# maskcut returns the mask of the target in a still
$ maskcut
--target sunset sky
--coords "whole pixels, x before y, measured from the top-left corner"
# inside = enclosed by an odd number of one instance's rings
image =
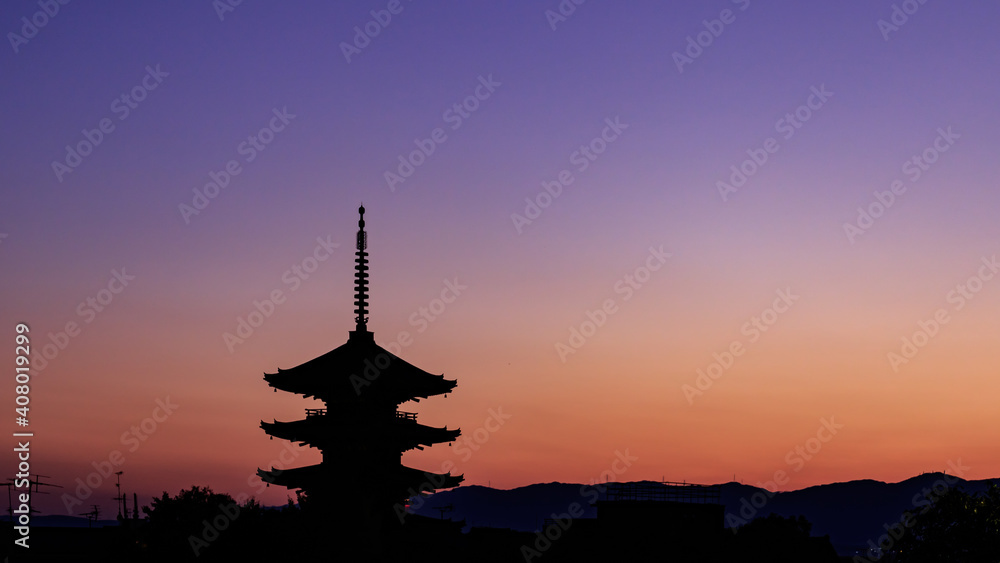
[[[29,324],[33,365],[30,396],[31,468],[66,488],[35,502],[44,512],[67,514],[65,497],[113,458],[122,462],[124,489],[141,500],[197,484],[232,494],[259,494],[256,468],[318,463],[319,453],[268,440],[259,421],[295,420],[316,402],[268,388],[261,375],[305,362],[344,343],[352,328],[353,247],[359,203],[366,207],[372,282],[370,329],[383,347],[398,341],[402,359],[459,383],[452,395],[401,405],[426,424],[462,428],[460,442],[404,454],[404,464],[436,472],[449,460],[469,483],[509,488],[540,482],[600,479],[767,483],[784,471],[782,490],[863,478],[895,482],[925,471],[961,471],[971,480],[1000,476],[1000,361],[1000,190],[999,6],[991,0],[806,2],[745,0],[701,2],[395,2],[136,2],[68,3],[50,17],[36,0],[11,0],[2,7],[0,179],[0,330],[8,445],[14,447],[14,326]],[[96,501],[113,518],[113,479],[90,477],[99,487],[68,510],[83,513]],[[242,340],[231,339],[257,308],[269,312]],[[284,503],[289,491],[273,486],[259,495],[266,504]],[[1,458],[8,477],[17,465],[11,453]],[[448,287],[459,288],[452,302],[437,301]]]

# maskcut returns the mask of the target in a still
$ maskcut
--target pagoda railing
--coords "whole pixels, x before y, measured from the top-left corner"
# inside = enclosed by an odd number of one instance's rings
[[[417,413],[398,411],[396,411],[395,415],[397,419],[417,421]],[[325,416],[327,413],[327,409],[323,408],[317,408],[315,409],[305,409],[307,419],[308,418],[318,416]]]

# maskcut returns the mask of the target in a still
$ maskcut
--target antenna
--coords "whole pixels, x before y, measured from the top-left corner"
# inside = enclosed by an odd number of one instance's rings
[[[127,506],[125,504],[127,497],[121,493],[121,476],[124,472],[120,470],[114,473],[117,477],[116,488],[118,494],[114,498],[116,501],[118,511],[117,518],[119,521],[123,519],[123,513],[122,509],[123,505],[126,506],[124,510],[125,517],[127,517]]]
[[[28,505],[29,509],[29,513],[38,513],[41,512],[31,506],[31,500],[34,494],[49,494],[48,492],[39,490],[41,486],[47,486],[59,488],[63,488],[62,486],[54,484],[42,482],[40,478],[49,478],[49,476],[35,474],[33,482],[29,477],[28,486],[28,491],[33,494],[29,498]],[[11,493],[14,483],[14,479],[8,479],[8,483],[4,483],[3,485],[8,487],[9,506],[8,511],[11,517],[11,521],[13,521],[13,517]],[[34,490],[32,492],[32,486],[34,486]]]
[[[92,511],[85,513],[81,513],[80,515],[86,516],[88,520],[88,528],[92,528],[93,522],[97,520],[100,513],[100,508],[98,504],[90,505],[94,508]]]

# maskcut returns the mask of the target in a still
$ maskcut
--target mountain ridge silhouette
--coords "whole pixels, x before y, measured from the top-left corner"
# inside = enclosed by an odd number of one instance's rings
[[[966,480],[941,472],[920,474],[895,483],[863,479],[816,485],[790,491],[770,492],[756,486],[733,482],[720,484],[720,501],[726,508],[726,528],[772,513],[787,517],[803,515],[813,524],[813,536],[828,535],[838,553],[847,555],[867,550],[869,540],[876,543],[885,530],[884,526],[899,522],[905,509],[918,513],[929,505],[923,494],[928,491],[933,501],[946,488],[959,487],[970,494],[984,491],[993,479]],[[507,489],[500,489],[479,485],[469,485],[438,492],[431,496],[413,501],[410,512],[440,519],[441,513],[436,507],[454,506],[445,518],[466,521],[466,527],[495,527],[530,532],[538,531],[546,519],[566,513],[575,501],[583,508],[583,518],[595,518],[598,510],[588,502],[596,498],[604,500],[605,496],[600,490],[610,483],[579,484],[554,482],[538,483]]]

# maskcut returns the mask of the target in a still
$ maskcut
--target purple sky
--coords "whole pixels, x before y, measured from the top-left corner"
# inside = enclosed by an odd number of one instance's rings
[[[644,452],[634,478],[766,480],[823,416],[840,415],[851,430],[789,486],[853,478],[902,478],[962,456],[980,476],[996,476],[996,411],[979,402],[995,397],[1000,291],[988,280],[961,311],[947,296],[1000,249],[999,114],[1000,6],[991,1],[701,2],[385,2],[244,2],[220,16],[212,2],[70,2],[49,18],[36,1],[5,1],[0,21],[9,43],[1,55],[0,328],[28,321],[38,349],[71,320],[84,327],[32,382],[33,426],[39,433],[39,471],[68,486],[121,443],[119,434],[149,415],[156,399],[170,395],[184,406],[125,463],[134,485],[146,495],[202,483],[234,494],[282,448],[256,427],[259,419],[294,419],[309,402],[270,393],[259,374],[306,361],[342,343],[351,327],[352,244],[360,201],[366,204],[372,266],[372,328],[383,345],[404,329],[416,334],[403,358],[460,382],[452,397],[417,405],[433,424],[475,430],[491,407],[514,413],[509,425],[460,469],[470,482],[509,486],[556,479],[584,481],[604,469],[618,447]],[[802,300],[723,377],[691,402],[683,389],[786,287]],[[287,301],[244,343],[229,350],[223,336],[275,289],[286,290]],[[952,319],[914,359],[893,365],[902,341],[943,306]],[[596,334],[568,356],[558,347],[608,298],[618,307]],[[671,256],[628,301],[615,288],[659,247]],[[341,245],[292,291],[284,274],[314,252],[317,236]],[[410,319],[442,292],[446,278],[470,287],[426,326]],[[136,279],[92,318],[86,305],[122,269]],[[420,144],[433,149],[401,183],[386,180]],[[238,171],[216,197],[202,201],[195,194],[228,166]],[[67,149],[96,138],[103,121],[100,143],[67,172]],[[344,48],[366,24],[378,34],[347,58]],[[403,460],[430,468],[451,454],[432,450]],[[729,191],[733,166],[753,171],[742,186]],[[543,189],[563,172],[568,181],[553,201]],[[13,37],[33,18],[44,23],[31,38]],[[928,427],[963,437],[959,440],[928,438]],[[860,206],[880,216],[858,227]],[[396,10],[384,27],[371,14]],[[546,205],[536,217],[525,198]]]

